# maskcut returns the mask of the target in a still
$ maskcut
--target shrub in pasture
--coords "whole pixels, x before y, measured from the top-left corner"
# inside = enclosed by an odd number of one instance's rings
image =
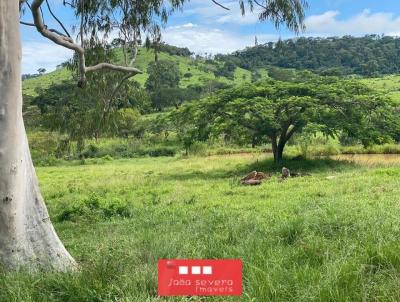
[[[110,219],[116,217],[121,217],[123,218],[132,217],[131,205],[127,202],[120,199],[116,198],[109,199],[104,197],[99,196],[98,194],[92,193],[87,197],[82,200],[68,204],[64,204],[61,209],[57,216],[57,220],[60,222],[65,221],[77,221],[82,219],[85,220],[99,220]]]

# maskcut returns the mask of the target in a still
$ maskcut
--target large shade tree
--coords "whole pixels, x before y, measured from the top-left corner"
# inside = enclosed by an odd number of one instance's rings
[[[398,132],[399,128],[397,105],[390,100],[381,96],[367,87],[357,82],[332,79],[318,80],[308,83],[300,83],[273,81],[261,82],[254,84],[247,84],[223,91],[203,100],[189,104],[171,115],[178,130],[188,140],[203,140],[215,136],[233,137],[239,135],[246,137],[250,140],[262,138],[271,142],[274,158],[276,162],[282,161],[284,149],[287,143],[296,133],[300,133],[309,125],[315,125],[317,130],[326,135],[334,137],[344,133],[348,136],[359,139],[364,145],[387,142],[393,140]]]
[[[48,0],[0,0],[0,7],[0,263],[7,269],[26,267],[32,270],[41,269],[51,269],[62,271],[73,269],[77,265],[59,239],[50,221],[46,207],[39,190],[37,178],[32,162],[22,114],[21,67],[21,52],[20,23],[34,27],[41,35],[59,45],[74,51],[78,68],[79,86],[84,87],[87,81],[87,74],[102,70],[108,70],[124,73],[126,79],[142,72],[133,66],[140,37],[165,22],[175,8],[181,8],[186,0],[75,0],[63,1],[65,8],[73,11],[77,20],[77,38],[74,37],[52,11]],[[250,1],[238,0],[243,14],[246,9],[259,13],[260,20],[271,20],[276,26],[285,25],[297,32],[303,27],[305,0],[282,0]],[[107,43],[107,37],[115,31],[119,32],[125,49],[130,57],[125,66],[118,66],[105,61],[89,66],[86,62],[86,53],[88,49]],[[42,13],[46,8],[59,24],[59,29],[49,28],[44,22]],[[216,1],[212,0],[216,4],[223,6]]]

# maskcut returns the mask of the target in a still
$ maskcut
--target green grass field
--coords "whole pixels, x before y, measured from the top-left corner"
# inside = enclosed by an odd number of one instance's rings
[[[63,242],[81,266],[81,271],[73,274],[59,274],[43,273],[32,275],[23,273],[7,274],[0,273],[0,301],[242,301],[398,301],[400,294],[400,159],[392,158],[386,165],[379,160],[350,162],[329,160],[289,161],[282,163],[293,170],[306,172],[311,175],[279,182],[277,178],[281,167],[273,164],[270,157],[262,154],[183,158],[147,158],[114,161],[101,165],[50,167],[37,168],[41,186],[53,221]],[[240,298],[157,298],[156,264],[158,258],[242,258],[244,263],[244,295]],[[275,173],[271,179],[256,188],[238,185],[239,178],[253,170]]]

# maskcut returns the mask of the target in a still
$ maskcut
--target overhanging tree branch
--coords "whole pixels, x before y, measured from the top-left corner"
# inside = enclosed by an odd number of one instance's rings
[[[119,65],[116,65],[108,63],[99,63],[99,64],[85,68],[85,72],[91,72],[100,70],[105,69],[107,69],[115,71],[132,73],[132,75],[131,76],[142,73],[143,72],[134,67],[127,67]]]
[[[72,38],[61,35],[53,30],[47,28],[42,19],[40,10],[41,6],[45,0],[34,0],[31,6],[32,14],[36,28],[40,34],[57,44],[71,50],[75,51],[78,57],[80,79],[78,84],[81,88],[85,85],[86,81],[86,73],[100,70],[105,69],[116,71],[129,73],[132,76],[142,73],[139,69],[132,67],[119,66],[117,65],[106,63],[101,63],[94,66],[87,67],[85,61],[85,49],[79,45],[74,42]]]
[[[82,18],[89,18],[85,22],[86,30],[91,31],[92,39],[97,30],[103,31],[108,35],[112,27],[110,20],[110,13],[122,9],[123,24],[131,31],[134,26],[138,31],[138,36],[140,36],[140,28],[149,29],[153,23],[151,19],[156,16],[161,18],[161,23],[166,22],[168,13],[164,5],[164,1],[159,0],[133,1],[98,1],[105,4],[83,9],[76,7],[83,1],[69,1],[63,0],[63,5],[70,5],[76,9],[77,16],[81,15]],[[59,45],[74,51],[78,61],[78,67],[80,79],[79,83],[82,87],[86,81],[86,72],[105,68],[133,74],[142,73],[138,69],[130,67],[121,67],[110,64],[102,64],[91,67],[86,67],[85,56],[85,46],[83,42],[83,29],[81,28],[81,45],[72,39],[66,30],[66,36],[53,29],[48,29],[45,23],[42,19],[41,8],[43,2],[49,0],[32,0],[31,8],[35,26],[42,35]],[[307,0],[270,0],[266,1],[256,0],[246,0],[252,12],[254,3],[264,9],[259,16],[259,21],[271,20],[277,28],[283,23],[290,29],[296,32],[303,28],[304,15],[304,11],[303,7],[307,7]],[[180,8],[186,0],[167,1],[172,5],[172,9]],[[210,0],[216,5],[226,10],[230,10],[230,8],[222,4],[220,0]],[[64,30],[67,29],[53,13],[49,7],[50,12]],[[238,0],[242,11],[244,14],[245,1]],[[23,0],[19,0],[20,5],[24,3],[30,4]],[[143,8],[137,3],[145,3]]]
[[[213,3],[226,10],[231,10],[229,8],[214,0],[211,0]]]
[[[25,26],[36,27],[34,23],[32,23],[20,20],[20,24],[25,25]],[[64,37],[68,37],[58,31],[54,29],[49,29],[49,31],[57,34]]]
[[[20,24],[28,26],[35,27],[35,24],[27,22],[20,20]]]

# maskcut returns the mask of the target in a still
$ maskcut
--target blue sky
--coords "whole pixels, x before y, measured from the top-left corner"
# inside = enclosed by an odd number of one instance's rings
[[[227,53],[253,45],[256,35],[260,43],[293,37],[295,35],[282,28],[278,30],[267,22],[259,23],[256,14],[249,14],[244,17],[240,15],[237,1],[231,0],[225,0],[219,1],[232,9],[230,11],[226,11],[212,4],[211,0],[191,0],[184,8],[182,12],[177,12],[172,16],[163,32],[163,40],[168,43],[179,46],[186,47],[197,53]],[[306,32],[300,35],[305,36],[339,36],[348,35],[361,36],[367,34],[380,34],[400,36],[400,0],[309,0],[310,6],[306,13]],[[49,71],[54,70],[56,66],[71,57],[72,53],[68,50],[56,45],[42,37],[32,28],[21,25],[21,30],[23,42],[23,73],[35,73],[38,68],[43,67]],[[70,10],[62,6],[62,0],[50,0],[53,9],[69,28],[77,22]],[[58,27],[43,7],[46,23],[51,27]],[[25,15],[22,20],[30,21],[30,15]]]

